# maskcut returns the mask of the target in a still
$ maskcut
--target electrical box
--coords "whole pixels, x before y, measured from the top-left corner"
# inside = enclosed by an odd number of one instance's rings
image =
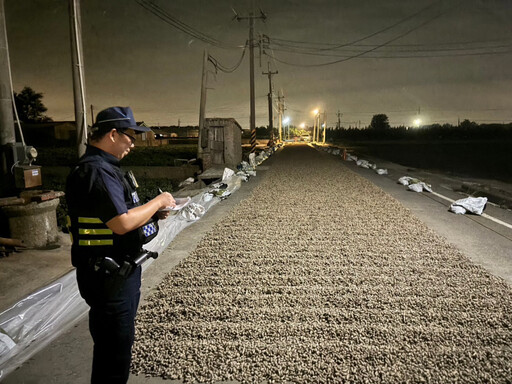
[[[40,166],[26,165],[15,165],[14,168],[15,183],[16,187],[22,189],[36,187],[42,185],[41,168]]]

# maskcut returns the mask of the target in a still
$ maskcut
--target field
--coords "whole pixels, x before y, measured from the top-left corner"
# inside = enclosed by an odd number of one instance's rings
[[[442,172],[457,176],[499,180],[506,182],[512,182],[512,141],[506,140],[495,140],[437,141],[433,140],[427,141],[406,141],[402,140],[390,141],[374,141],[352,141],[336,142],[337,145],[344,146],[361,157],[372,156],[410,167]]]

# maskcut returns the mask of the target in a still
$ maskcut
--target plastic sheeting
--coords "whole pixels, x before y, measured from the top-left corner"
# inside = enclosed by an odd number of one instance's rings
[[[378,168],[376,164],[370,162],[370,161],[362,159],[358,159],[357,156],[352,155],[347,153],[345,149],[343,151],[337,147],[321,147],[316,144],[312,144],[315,148],[319,150],[321,149],[325,151],[330,154],[337,156],[341,156],[343,158],[347,161],[355,161],[357,166],[367,169],[371,169],[375,171],[379,175],[387,175],[389,170],[382,168]]]
[[[398,179],[398,183],[408,187],[408,189],[413,191],[416,192],[421,192],[424,190],[428,192],[432,192],[431,185],[424,182],[418,179],[408,176],[404,176]]]
[[[89,307],[81,297],[79,293],[74,270],[52,283],[25,298],[0,314],[0,380],[21,364],[75,324],[87,314]],[[164,220],[159,221],[159,233],[145,248],[160,254],[164,251],[177,234],[200,218],[192,215],[181,214],[182,210]],[[191,203],[184,208],[193,207],[198,211],[206,212],[214,205],[221,201],[221,197],[216,197],[208,192],[209,188],[205,188],[203,192],[193,197]],[[226,184],[225,191],[232,193],[239,189],[242,181],[240,177],[233,175],[222,182]],[[155,260],[150,258],[143,266],[143,272]]]
[[[482,214],[488,201],[487,197],[470,197],[462,199],[456,201],[451,204],[449,210],[457,214],[464,214],[468,212],[478,215]]]

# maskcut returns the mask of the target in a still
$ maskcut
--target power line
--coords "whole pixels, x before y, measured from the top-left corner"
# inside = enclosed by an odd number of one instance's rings
[[[384,46],[385,52],[395,53],[396,52],[433,52],[456,51],[467,51],[487,49],[491,49],[510,48],[512,45],[512,40],[505,40],[504,43],[493,43],[493,45],[489,45],[481,46],[481,45],[465,47],[450,47],[436,48],[417,48],[420,47],[426,47],[426,45],[393,45],[395,46],[390,45]],[[377,45],[368,45],[355,45],[348,49],[338,50],[328,53],[315,51],[297,50],[290,48],[274,48],[274,50],[279,51],[290,52],[300,54],[308,54],[322,56],[340,56],[336,53],[343,53],[354,52],[358,53],[366,50],[366,47],[376,47]]]
[[[510,42],[510,38],[501,38],[499,39],[478,40],[466,41],[459,41],[445,42],[435,43],[393,44],[388,44],[387,47],[406,47],[439,46],[467,45],[470,44],[493,44],[497,43]],[[276,45],[288,47],[293,48],[297,46],[279,43],[279,41],[290,42],[294,42],[293,40],[289,40],[277,38],[271,37],[273,38],[268,38]],[[377,44],[350,44],[350,46],[355,47],[373,47]],[[310,44],[324,45],[331,46],[335,46],[339,43],[322,43],[318,42],[314,43],[312,42]]]
[[[444,12],[440,12],[436,15],[417,25],[411,28],[397,36],[387,41],[372,48],[351,56],[345,57],[341,59],[329,62],[317,64],[297,64],[286,62],[282,60],[278,59],[274,56],[274,59],[282,63],[294,66],[305,67],[317,67],[330,65],[339,63],[363,56],[389,44],[423,27],[429,23],[437,19],[448,12],[446,11]],[[454,5],[452,9],[456,6]],[[266,56],[268,54],[265,52]],[[460,3],[459,1],[457,5]]]
[[[391,39],[385,42],[370,49],[364,51],[358,54],[342,58],[342,59],[324,63],[316,64],[300,64],[292,63],[279,59],[273,55],[271,57],[275,60],[284,64],[301,67],[317,67],[330,65],[347,61],[352,59],[361,57],[378,49],[385,46],[390,43],[397,40],[418,29],[422,27],[443,15],[443,14],[447,12],[443,12],[406,31],[398,36]],[[460,54],[446,55],[430,56],[430,57],[453,56],[464,56],[485,55],[496,54],[511,53],[511,51],[506,51],[502,52],[494,52],[472,53],[464,53]],[[372,56],[367,58],[408,58],[429,57],[427,56],[419,56]],[[271,56],[268,53],[264,52],[267,56]]]
[[[183,32],[190,36],[209,44],[215,46],[223,48],[239,48],[232,45],[227,44],[216,39],[208,35],[203,33],[196,29],[181,21],[156,4],[151,1],[147,0],[135,0],[135,2],[159,18],[166,23]]]
[[[229,68],[225,66],[224,66],[216,59],[211,55],[209,53],[208,57],[208,61],[212,63],[217,71],[217,69],[225,73],[231,73],[235,71],[241,64],[245,55],[246,50],[248,46],[247,41],[242,52],[242,54],[238,62],[233,67]]]
[[[317,48],[315,49],[321,51],[326,50],[333,50],[335,49],[353,45],[387,31],[419,15],[433,7],[444,0],[437,0],[431,4],[412,14],[382,29],[372,33],[368,35],[358,39],[351,42],[339,44],[329,48]]]

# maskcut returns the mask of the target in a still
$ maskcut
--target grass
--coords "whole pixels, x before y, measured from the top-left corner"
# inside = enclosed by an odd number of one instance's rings
[[[174,166],[174,159],[191,159],[196,157],[197,153],[197,144],[174,144],[170,145],[155,147],[135,147],[127,157],[122,162],[123,166]],[[66,166],[77,163],[77,152],[75,147],[64,147],[42,147],[38,148],[39,154],[35,164],[43,166]]]

